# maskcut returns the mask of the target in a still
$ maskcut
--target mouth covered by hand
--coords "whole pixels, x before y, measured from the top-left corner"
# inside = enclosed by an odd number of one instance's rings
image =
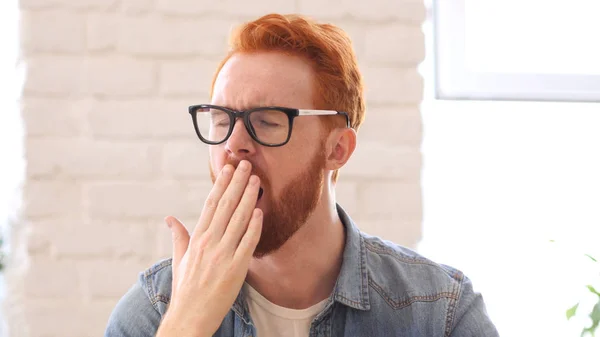
[[[255,163],[251,163],[252,167],[252,171],[251,174],[256,175],[260,178],[261,184],[260,188],[258,193],[257,202],[261,199],[264,194],[264,189],[268,187],[268,183],[266,179],[266,176],[263,171],[261,171],[258,167],[253,164]],[[240,161],[232,159],[228,159],[226,163],[232,165],[236,170],[238,166],[240,162]],[[213,177],[213,181],[215,180]]]
[[[263,188],[261,187],[260,187],[258,195],[257,201],[260,200],[264,192]]]

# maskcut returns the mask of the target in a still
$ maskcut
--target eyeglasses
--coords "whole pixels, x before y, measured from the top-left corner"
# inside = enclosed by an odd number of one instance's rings
[[[320,110],[298,109],[271,106],[255,108],[243,111],[238,111],[215,105],[202,104],[190,106],[189,110],[197,136],[206,144],[215,145],[223,143],[231,136],[237,118],[242,118],[247,131],[254,140],[263,146],[275,147],[284,145],[290,140],[294,118],[299,116],[344,115],[346,120],[346,127],[350,127],[349,117],[347,113],[333,110]]]

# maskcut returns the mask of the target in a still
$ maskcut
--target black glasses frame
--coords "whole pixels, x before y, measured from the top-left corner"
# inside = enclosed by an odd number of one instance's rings
[[[293,127],[293,122],[296,117],[303,116],[339,115],[345,116],[346,122],[346,127],[350,129],[350,122],[348,113],[340,111],[330,110],[322,110],[298,109],[276,106],[258,107],[247,110],[239,111],[220,106],[207,104],[189,106],[189,110],[194,126],[195,132],[201,141],[209,145],[216,145],[221,144],[228,140],[234,129],[236,119],[241,118],[247,131],[254,141],[264,146],[271,147],[276,147],[286,145],[290,139]],[[265,143],[259,140],[250,122],[249,116],[253,111],[274,110],[282,112],[288,116],[289,124],[288,134],[285,141],[281,143],[273,144]],[[200,109],[217,109],[227,113],[230,119],[230,126],[226,137],[222,140],[217,142],[211,141],[203,137],[198,127],[197,118],[197,111]]]

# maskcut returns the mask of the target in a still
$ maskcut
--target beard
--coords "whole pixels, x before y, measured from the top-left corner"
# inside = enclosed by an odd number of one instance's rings
[[[276,199],[268,178],[261,169],[252,164],[252,174],[259,176],[264,193],[260,199],[264,204],[262,230],[260,239],[253,254],[254,258],[260,258],[278,250],[282,246],[301,228],[320,202],[324,181],[325,152],[323,146],[307,165],[306,169],[284,186]],[[227,163],[237,168],[239,160],[228,159]],[[211,178],[214,184],[216,178],[211,166],[209,165]]]

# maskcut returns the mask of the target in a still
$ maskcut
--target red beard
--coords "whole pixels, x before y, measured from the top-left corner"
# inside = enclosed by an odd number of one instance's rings
[[[303,225],[319,203],[323,187],[325,154],[323,150],[318,152],[307,166],[306,170],[286,185],[279,195],[279,200],[275,200],[270,181],[261,169],[253,165],[252,174],[259,176],[264,193],[260,200],[264,204],[263,215],[263,223],[261,237],[253,256],[259,258],[267,255],[277,250],[291,238]],[[232,164],[235,168],[239,164],[238,160],[229,159],[226,164]],[[211,178],[214,184],[216,178],[210,166]]]

